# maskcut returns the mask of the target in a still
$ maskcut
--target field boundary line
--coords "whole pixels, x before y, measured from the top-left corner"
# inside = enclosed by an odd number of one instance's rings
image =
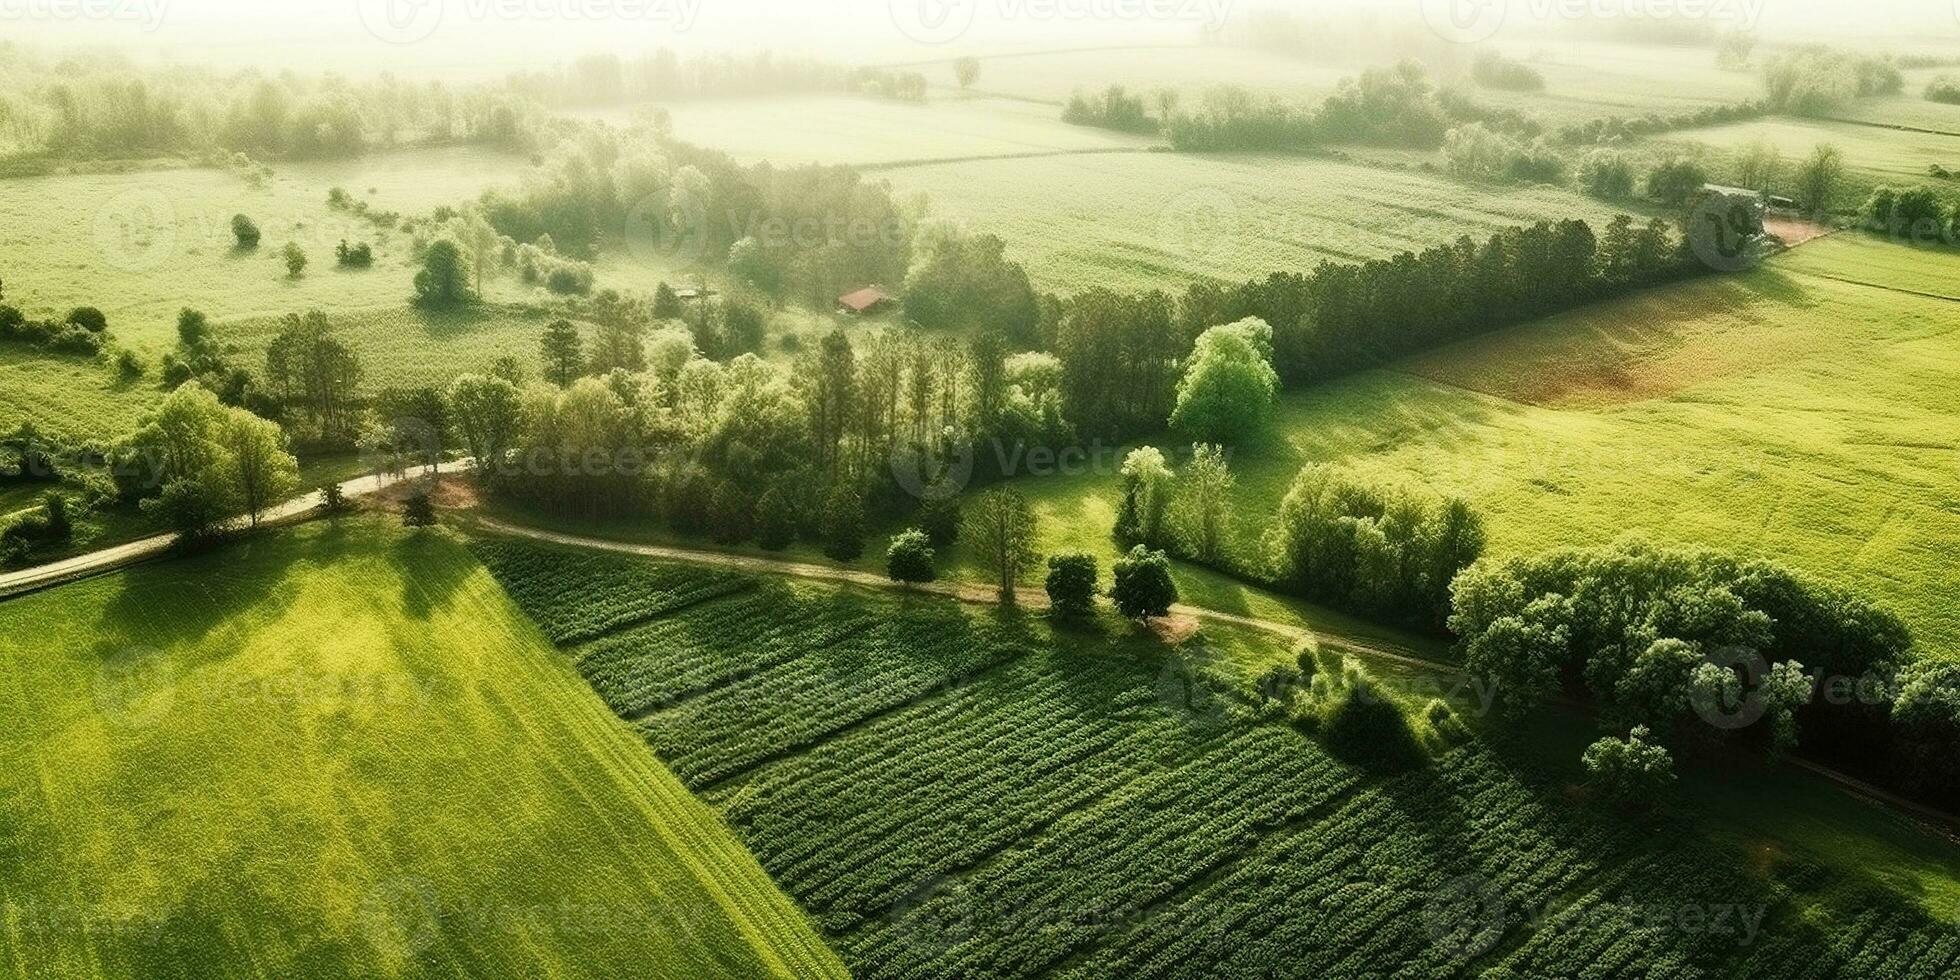
[[[956,157],[910,159],[856,165],[857,169],[869,172],[903,169],[913,169],[937,165],[954,165],[995,161],[1022,160],[1079,156],[1128,154],[1155,154],[1172,152],[1168,146],[1153,144],[1148,146],[1126,147],[1098,147],[1058,150],[1029,151],[1001,154],[984,154]]]
[[[1822,279],[1939,301],[1960,303],[1960,296],[1941,294],[1861,280],[1826,273],[1797,269],[1782,270],[1795,275]]]

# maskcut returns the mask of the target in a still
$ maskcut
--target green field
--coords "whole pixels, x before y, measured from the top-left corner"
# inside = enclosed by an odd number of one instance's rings
[[[22,976],[842,976],[838,962],[727,829],[615,720],[462,547],[440,532],[411,535],[355,518],[255,539],[211,555],[141,568],[0,604],[0,759],[0,973]]]
[[[1675,131],[1658,138],[1653,144],[1664,148],[1698,146],[1714,149],[1718,162],[1740,147],[1760,139],[1782,152],[1786,181],[1795,166],[1821,144],[1831,144],[1843,151],[1846,167],[1856,179],[1834,205],[1844,209],[1861,203],[1864,185],[1892,183],[1916,185],[1926,182],[1929,165],[1938,164],[1952,169],[1960,165],[1960,136],[1906,131],[1862,123],[1773,117],[1716,127]]]
[[[1857,589],[1905,617],[1924,647],[1960,654],[1959,566],[1951,559],[1960,542],[1960,396],[1960,339],[1954,302],[1901,293],[1960,273],[1960,255],[1850,237],[1812,243],[1754,272],[1658,289],[1421,355],[1391,367],[1283,396],[1276,438],[1235,451],[1241,539],[1248,548],[1301,464],[1334,461],[1380,477],[1465,496],[1485,514],[1498,555],[1604,542],[1629,530],[1771,558]],[[1087,547],[1108,556],[1118,490],[1113,468],[1021,484],[1049,517],[1049,547]],[[1823,267],[1895,288],[1839,282],[1805,271]]]
[[[1075,91],[1095,92],[1119,84],[1145,96],[1165,88],[1175,89],[1188,104],[1202,97],[1207,90],[1220,86],[1239,86],[1291,100],[1315,103],[1333,92],[1341,79],[1357,74],[1365,65],[1321,63],[1250,50],[1219,46],[1143,47],[980,56],[982,75],[970,92],[1050,104],[1055,115]],[[936,89],[948,95],[958,92],[950,61],[915,66]]]
[[[766,161],[785,167],[808,163],[886,165],[898,162],[1136,148],[1152,145],[1153,139],[1060,123],[1055,107],[1007,99],[937,99],[924,105],[844,95],[713,100],[676,103],[668,106],[675,135],[684,140],[728,153],[745,164]],[[626,123],[641,109],[580,114]]]
[[[1763,98],[1764,89],[1760,73],[1752,69],[1734,71],[1717,68],[1713,48],[1653,46],[1580,40],[1533,40],[1500,44],[1502,52],[1523,62],[1543,76],[1546,84],[1542,92],[1522,93],[1476,88],[1476,95],[1487,102],[1524,111],[1553,129],[1605,117],[1673,116]]]
[[[1585,217],[1602,227],[1616,212],[1605,204],[1564,189],[1469,186],[1422,169],[1389,169],[1297,156],[1137,153],[939,164],[890,171],[894,187],[927,193],[935,214],[959,219],[975,230],[998,233],[1041,288],[1072,292],[1095,285],[1118,289],[1176,288],[1200,276],[1243,281],[1283,270],[1307,271],[1321,262],[1373,259],[1540,220]]]
[[[327,192],[336,185],[377,208],[414,216],[440,204],[464,204],[485,187],[514,182],[526,162],[521,158],[466,147],[381,154],[341,162],[282,165],[263,189],[230,172],[206,169],[155,170],[123,174],[56,176],[0,180],[0,212],[9,216],[0,231],[9,301],[29,311],[58,311],[89,304],[105,310],[119,342],[151,354],[173,342],[177,310],[192,305],[217,320],[281,314],[312,308],[345,309],[405,304],[410,294],[409,237],[326,206]],[[341,239],[372,242],[377,254],[372,270],[336,270],[333,249]],[[257,251],[237,251],[228,222],[239,212],[253,217],[264,235]],[[311,260],[302,279],[289,279],[276,253],[288,240],[302,245]]]
[[[1960,938],[1939,920],[1956,894],[1954,854],[1932,838],[1865,816],[1824,786],[1760,771],[1737,774],[1735,784],[1784,804],[1772,819],[1737,825],[1710,803],[1736,792],[1718,779],[1691,779],[1695,813],[1653,826],[1627,822],[1573,800],[1571,754],[1556,768],[1535,753],[1582,738],[1586,724],[1548,719],[1515,745],[1473,739],[1422,770],[1390,776],[1344,761],[1290,726],[1260,717],[1239,685],[1287,653],[1278,638],[1212,626],[1174,647],[1113,619],[1070,628],[933,598],[752,578],[491,538],[474,547],[515,597],[572,656],[587,679],[701,797],[720,810],[774,878],[807,908],[858,977],[1031,976],[1469,975],[1500,965],[1520,976],[1858,977],[1885,956],[1896,976],[1941,977],[1960,954]],[[1656,924],[1652,909],[1756,909],[1758,934]],[[1455,919],[1448,898],[1463,886],[1512,912]],[[1528,924],[1517,912],[1542,907],[1556,914]],[[1441,679],[1407,675],[1406,690]]]

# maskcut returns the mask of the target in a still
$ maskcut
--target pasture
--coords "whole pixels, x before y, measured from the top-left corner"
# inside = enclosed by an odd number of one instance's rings
[[[1764,89],[1760,73],[1753,69],[1728,70],[1717,67],[1711,48],[1655,46],[1587,40],[1537,39],[1500,44],[1504,54],[1522,61],[1543,76],[1546,86],[1541,92],[1519,93],[1478,87],[1473,89],[1479,99],[1522,111],[1553,129],[1605,117],[1673,116],[1762,98]]]
[[[1833,824],[1832,838],[1857,842],[1858,861],[1811,851],[1803,836],[1857,811],[1821,787],[1743,774],[1742,783],[1790,801],[1771,821],[1631,824],[1573,798],[1569,753],[1558,770],[1532,753],[1584,737],[1585,723],[1547,719],[1517,745],[1472,738],[1423,769],[1392,774],[1347,758],[1260,711],[1244,684],[1288,652],[1277,637],[1211,626],[1173,646],[1113,619],[1068,627],[941,599],[754,578],[487,537],[472,546],[599,692],[702,799],[719,810],[774,878],[810,912],[856,976],[1248,976],[1470,975],[1497,966],[1521,976],[1643,975],[1785,977],[1799,963],[1810,977],[1856,976],[1883,957],[1900,976],[1939,977],[1960,953],[1960,940],[1936,918],[1954,896],[1953,855],[1929,838],[1872,820]],[[1659,909],[1751,913],[1753,926],[1674,928]],[[1407,675],[1398,690],[1446,689],[1440,678]],[[1690,790],[1697,797],[1735,792],[1712,778]],[[1879,884],[1893,876],[1924,905]]]
[[[153,356],[173,342],[175,316],[185,305],[200,309],[217,322],[318,308],[344,310],[406,304],[412,276],[409,236],[327,206],[328,190],[337,186],[377,209],[413,216],[440,204],[462,204],[487,187],[514,181],[525,162],[517,157],[470,148],[401,151],[329,163],[282,164],[262,188],[229,171],[199,168],[0,180],[0,212],[9,216],[0,231],[9,301],[25,309],[62,312],[82,304],[101,308],[121,344]],[[337,270],[333,249],[342,240],[371,242],[377,251],[372,269]],[[230,229],[232,216],[249,215],[263,232],[257,249],[239,250]],[[290,240],[300,245],[310,260],[303,277],[289,278],[277,252]]]
[[[1820,144],[1833,144],[1841,150],[1851,179],[1832,204],[1840,209],[1860,205],[1870,185],[1887,183],[1916,186],[1926,181],[1929,166],[1937,164],[1950,168],[1960,166],[1960,135],[1909,131],[1855,122],[1773,117],[1707,128],[1682,130],[1664,134],[1645,144],[1665,150],[1703,148],[1713,154],[1718,167],[1744,145],[1760,140],[1780,150],[1784,164],[1782,181],[1773,183],[1776,192],[1788,192],[1787,182],[1797,165]]]
[[[1003,237],[1010,255],[1025,265],[1039,288],[1069,293],[1097,285],[1119,290],[1174,289],[1196,279],[1245,280],[1284,270],[1306,271],[1324,261],[1350,262],[1378,258],[1550,218],[1584,217],[1603,228],[1617,209],[1572,191],[1540,187],[1468,186],[1425,169],[1374,167],[1331,159],[1280,155],[1128,154],[974,161],[910,167],[888,172],[895,188],[927,194],[933,213]]]
[[[1954,302],[1906,293],[1960,272],[1960,255],[1843,235],[1804,246],[1751,273],[1666,287],[1487,336],[1281,398],[1274,436],[1235,449],[1240,547],[1250,548],[1301,464],[1336,462],[1374,476],[1465,496],[1485,515],[1496,555],[1606,542],[1629,531],[1771,558],[1866,594],[1904,617],[1925,649],[1960,655],[1959,567],[1950,558],[1960,546],[1960,342]],[[1106,555],[1119,492],[1113,467],[1094,472],[1018,483],[1042,507],[1051,547],[1086,547]],[[1818,267],[1876,284],[1847,283],[1809,272]]]
[[[0,684],[7,706],[0,744],[0,973],[22,976],[514,975],[843,976],[837,960],[727,829],[615,720],[462,547],[440,533],[405,534],[363,517],[240,542],[217,553],[139,568],[0,604]]]

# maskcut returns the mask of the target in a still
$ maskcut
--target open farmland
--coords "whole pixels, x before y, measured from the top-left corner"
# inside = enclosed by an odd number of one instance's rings
[[[1559,777],[1509,750],[1474,739],[1419,771],[1388,776],[1345,762],[1289,726],[1262,719],[1238,690],[1254,672],[1286,654],[1277,638],[1214,627],[1174,648],[1113,620],[1059,632],[1040,619],[962,607],[950,600],[711,574],[684,592],[679,568],[488,538],[475,546],[506,587],[546,625],[598,691],[706,801],[718,808],[777,881],[809,910],[857,976],[1279,976],[1470,975],[1499,966],[1523,976],[1791,976],[1858,976],[1883,957],[1900,977],[1942,977],[1960,954],[1960,940],[1922,907],[1879,891],[1870,865],[1837,865],[1755,829],[1758,860],[1673,823],[1644,828],[1573,803]],[[1671,911],[1686,908],[1755,917],[1747,928],[1671,928]]]
[[[905,168],[889,172],[895,187],[927,193],[935,214],[961,219],[975,230],[1000,234],[1040,287],[1069,293],[1095,285],[1119,289],[1171,288],[1202,277],[1241,281],[1284,270],[1305,271],[1324,261],[1368,260],[1556,216],[1586,218],[1603,227],[1615,212],[1608,206],[1570,191],[1548,188],[1472,187],[1420,169],[1384,169],[1331,160],[1293,156],[1139,153],[1039,159],[977,161]]]
[[[344,309],[404,304],[411,278],[408,236],[327,207],[327,193],[336,185],[376,208],[412,215],[440,203],[463,204],[485,187],[514,182],[524,159],[475,149],[412,150],[334,163],[311,163],[278,168],[267,186],[257,189],[231,171],[181,169],[119,174],[53,176],[0,180],[0,247],[9,299],[26,310],[60,311],[84,304],[101,308],[121,343],[152,354],[174,341],[174,318],[181,307],[194,306],[216,320],[280,314],[314,307]],[[341,240],[370,241],[377,251],[374,268],[352,272],[335,268],[333,249]],[[231,217],[239,212],[254,218],[264,235],[256,251],[237,250],[230,228]],[[302,245],[311,261],[303,278],[290,279],[276,253],[288,240]]]
[[[1815,242],[1748,274],[1662,288],[1481,338],[1283,398],[1276,439],[1237,450],[1240,540],[1249,548],[1301,464],[1334,461],[1374,476],[1465,496],[1487,516],[1495,554],[1525,554],[1556,546],[1604,543],[1628,531],[1769,557],[1860,591],[1899,613],[1932,652],[1960,653],[1959,567],[1951,559],[1960,541],[1960,335],[1955,302],[1906,293],[1960,272],[1960,255],[1852,237]],[[1051,546],[1091,547],[1105,554],[1119,490],[1113,472],[1022,482],[1050,516]],[[1863,285],[1822,278],[1811,267],[1882,284]]]
[[[644,750],[541,639],[468,552],[440,534],[409,535],[360,520],[289,531],[203,557],[135,570],[0,604],[0,686],[7,708],[0,738],[0,974],[42,977],[493,975],[842,976],[838,962],[724,826]]]
[[[1143,148],[1155,139],[1060,123],[1056,107],[1006,99],[938,99],[922,105],[842,95],[736,99],[677,103],[667,106],[675,135],[686,141],[726,152],[743,163],[768,162],[784,167],[807,163],[877,166],[911,161]],[[600,116],[624,123],[634,113],[613,111]]]
[[[1553,129],[1606,117],[1672,116],[1759,99],[1764,95],[1761,75],[1755,70],[1725,70],[1717,67],[1710,48],[1653,46],[1591,41],[1518,41],[1500,45],[1505,54],[1522,61],[1545,78],[1544,91],[1523,93],[1476,87],[1477,98],[1525,112]]]
[[[1707,128],[1676,131],[1657,138],[1653,144],[1663,148],[1697,145],[1713,148],[1721,159],[1747,144],[1761,139],[1782,153],[1787,180],[1789,170],[1821,144],[1833,144],[1843,151],[1846,166],[1855,180],[1833,205],[1843,208],[1854,207],[1863,200],[1863,188],[1875,183],[1894,183],[1915,186],[1924,181],[1930,165],[1937,164],[1950,169],[1960,165],[1960,136],[1908,131],[1850,122],[1775,117]]]

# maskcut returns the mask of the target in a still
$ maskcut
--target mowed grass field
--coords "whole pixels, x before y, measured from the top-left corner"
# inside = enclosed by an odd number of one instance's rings
[[[1040,287],[1069,293],[1096,285],[1121,290],[1176,288],[1203,277],[1240,281],[1284,270],[1306,271],[1324,261],[1349,262],[1386,257],[1467,236],[1485,236],[1501,228],[1567,217],[1587,218],[1602,229],[1616,209],[1565,189],[1470,186],[1419,168],[1389,169],[1319,158],[1247,154],[1207,155],[1147,153],[975,161],[902,168],[887,172],[896,188],[926,193],[934,214],[958,219],[972,229],[999,234]]]
[[[1629,531],[1770,558],[1858,590],[1902,615],[1931,652],[1960,656],[1960,563],[1960,337],[1960,304],[1899,291],[1960,274],[1960,255],[1841,235],[1805,246],[1753,272],[1662,288],[1434,351],[1393,366],[1283,396],[1274,437],[1234,450],[1241,546],[1250,548],[1302,464],[1339,463],[1375,477],[1466,496],[1488,519],[1493,555],[1524,554],[1560,546],[1601,544]],[[1018,482],[1042,507],[1051,547],[1086,547],[1107,555],[1119,489],[1112,467]],[[1810,273],[1813,267],[1880,285],[1847,283]]]
[[[256,538],[211,555],[146,566],[0,604],[0,944],[0,974],[41,977],[280,976],[839,976],[842,966],[741,845],[605,708],[463,547],[440,532],[409,534],[364,517]]]
[[[1171,643],[1111,617],[1070,627],[946,599],[772,579],[491,537],[472,546],[605,699],[700,796],[720,811],[779,883],[808,909],[858,978],[1010,977],[1473,976],[1499,966],[1516,976],[1853,977],[1883,962],[1899,977],[1947,976],[1960,948],[1944,917],[1955,894],[1953,849],[1809,782],[1759,770],[1689,779],[1690,813],[1646,825],[1586,805],[1572,790],[1589,723],[1547,718],[1513,746],[1473,738],[1412,773],[1378,773],[1256,709],[1246,687],[1256,672],[1289,656],[1285,639],[1214,625]],[[1772,817],[1734,823],[1711,800],[1777,799]],[[1440,677],[1398,675],[1395,690],[1451,692]],[[1710,917],[1676,929],[1674,911],[1687,907]],[[1755,926],[1708,924],[1746,910]],[[1451,903],[1468,888],[1476,907]]]

